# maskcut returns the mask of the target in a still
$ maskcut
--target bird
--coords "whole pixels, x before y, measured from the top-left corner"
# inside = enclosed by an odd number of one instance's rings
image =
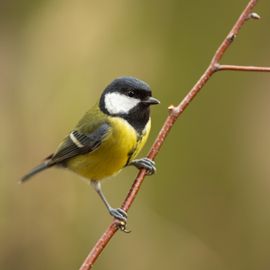
[[[65,168],[89,180],[92,185],[106,207],[110,215],[123,222],[127,222],[127,212],[120,208],[114,208],[110,205],[103,192],[101,186],[101,180],[117,174],[124,168],[132,165],[139,169],[145,169],[148,175],[154,174],[156,170],[155,162],[146,157],[138,159],[135,159],[138,154],[147,141],[151,127],[150,106],[155,105],[161,102],[152,96],[152,92],[150,86],[145,82],[132,76],[125,76],[114,79],[104,90],[98,102],[89,110],[85,114],[74,128],[63,140],[56,149],[56,151],[44,159],[42,163],[32,169],[31,171],[21,178],[21,182],[25,182],[38,173],[52,167],[56,167]]]

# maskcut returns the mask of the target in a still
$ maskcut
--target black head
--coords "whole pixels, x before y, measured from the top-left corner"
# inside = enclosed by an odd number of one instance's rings
[[[145,126],[149,119],[150,113],[149,106],[160,103],[157,99],[153,98],[151,90],[148,84],[140,80],[133,77],[120,77],[111,82],[105,89],[100,99],[99,105],[101,110],[105,113],[111,116],[119,116],[125,119],[138,130],[142,130]]]

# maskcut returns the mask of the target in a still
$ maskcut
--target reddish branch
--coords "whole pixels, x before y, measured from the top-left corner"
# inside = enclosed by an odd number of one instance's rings
[[[260,19],[259,15],[251,12],[258,0],[250,0],[231,30],[217,50],[211,62],[203,74],[187,95],[185,97],[179,105],[175,107],[170,105],[169,110],[169,114],[154,143],[148,155],[149,158],[154,159],[158,153],[167,135],[177,119],[187,107],[189,104],[214,73],[218,71],[228,70],[239,71],[247,71],[270,72],[270,67],[239,66],[229,65],[220,65],[219,63],[224,54],[235,38],[241,28],[248,19]],[[114,220],[96,243],[85,260],[80,269],[81,270],[90,270],[98,257],[109,242],[110,240],[119,228],[119,221]],[[128,211],[136,196],[143,182],[145,175],[145,170],[141,170],[138,174],[122,206],[125,211]]]

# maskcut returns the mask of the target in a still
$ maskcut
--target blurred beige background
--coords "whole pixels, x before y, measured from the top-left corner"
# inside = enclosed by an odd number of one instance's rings
[[[19,178],[52,151],[82,115],[98,98],[104,88],[113,78],[123,75],[132,75],[145,80],[152,86],[154,95],[163,102],[152,110],[153,128],[149,142],[142,154],[146,154],[167,115],[167,107],[180,101],[195,82],[208,64],[215,50],[249,0],[161,1],[90,1],[68,1],[54,0],[48,1],[14,0],[0,2],[0,118],[1,122],[0,191],[0,269],[6,270],[25,269],[78,269],[93,244],[111,221],[95,192],[83,181],[71,173],[55,169],[48,170],[24,185],[18,185]],[[129,226],[131,234],[118,233],[95,265],[95,269],[130,269],[242,270],[269,269],[270,223],[270,125],[269,121],[270,107],[270,74],[222,72],[215,75],[176,124],[157,158],[158,173],[152,177],[147,178],[129,214]],[[270,65],[270,1],[261,0],[256,9],[263,19],[259,21],[248,22],[224,58],[223,64]],[[104,190],[113,206],[120,206],[136,174],[136,169],[128,168],[116,177],[103,183]]]

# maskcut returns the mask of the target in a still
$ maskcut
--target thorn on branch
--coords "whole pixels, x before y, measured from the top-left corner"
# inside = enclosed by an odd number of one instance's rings
[[[249,19],[253,19],[257,20],[261,19],[261,16],[258,14],[254,12],[253,12],[249,14],[247,18],[247,21]]]
[[[177,107],[173,106],[175,105],[170,105],[168,108],[170,114],[174,115],[178,115],[178,111]]]
[[[236,34],[232,33],[230,33],[227,37],[227,39],[230,43],[233,42],[236,37]]]

